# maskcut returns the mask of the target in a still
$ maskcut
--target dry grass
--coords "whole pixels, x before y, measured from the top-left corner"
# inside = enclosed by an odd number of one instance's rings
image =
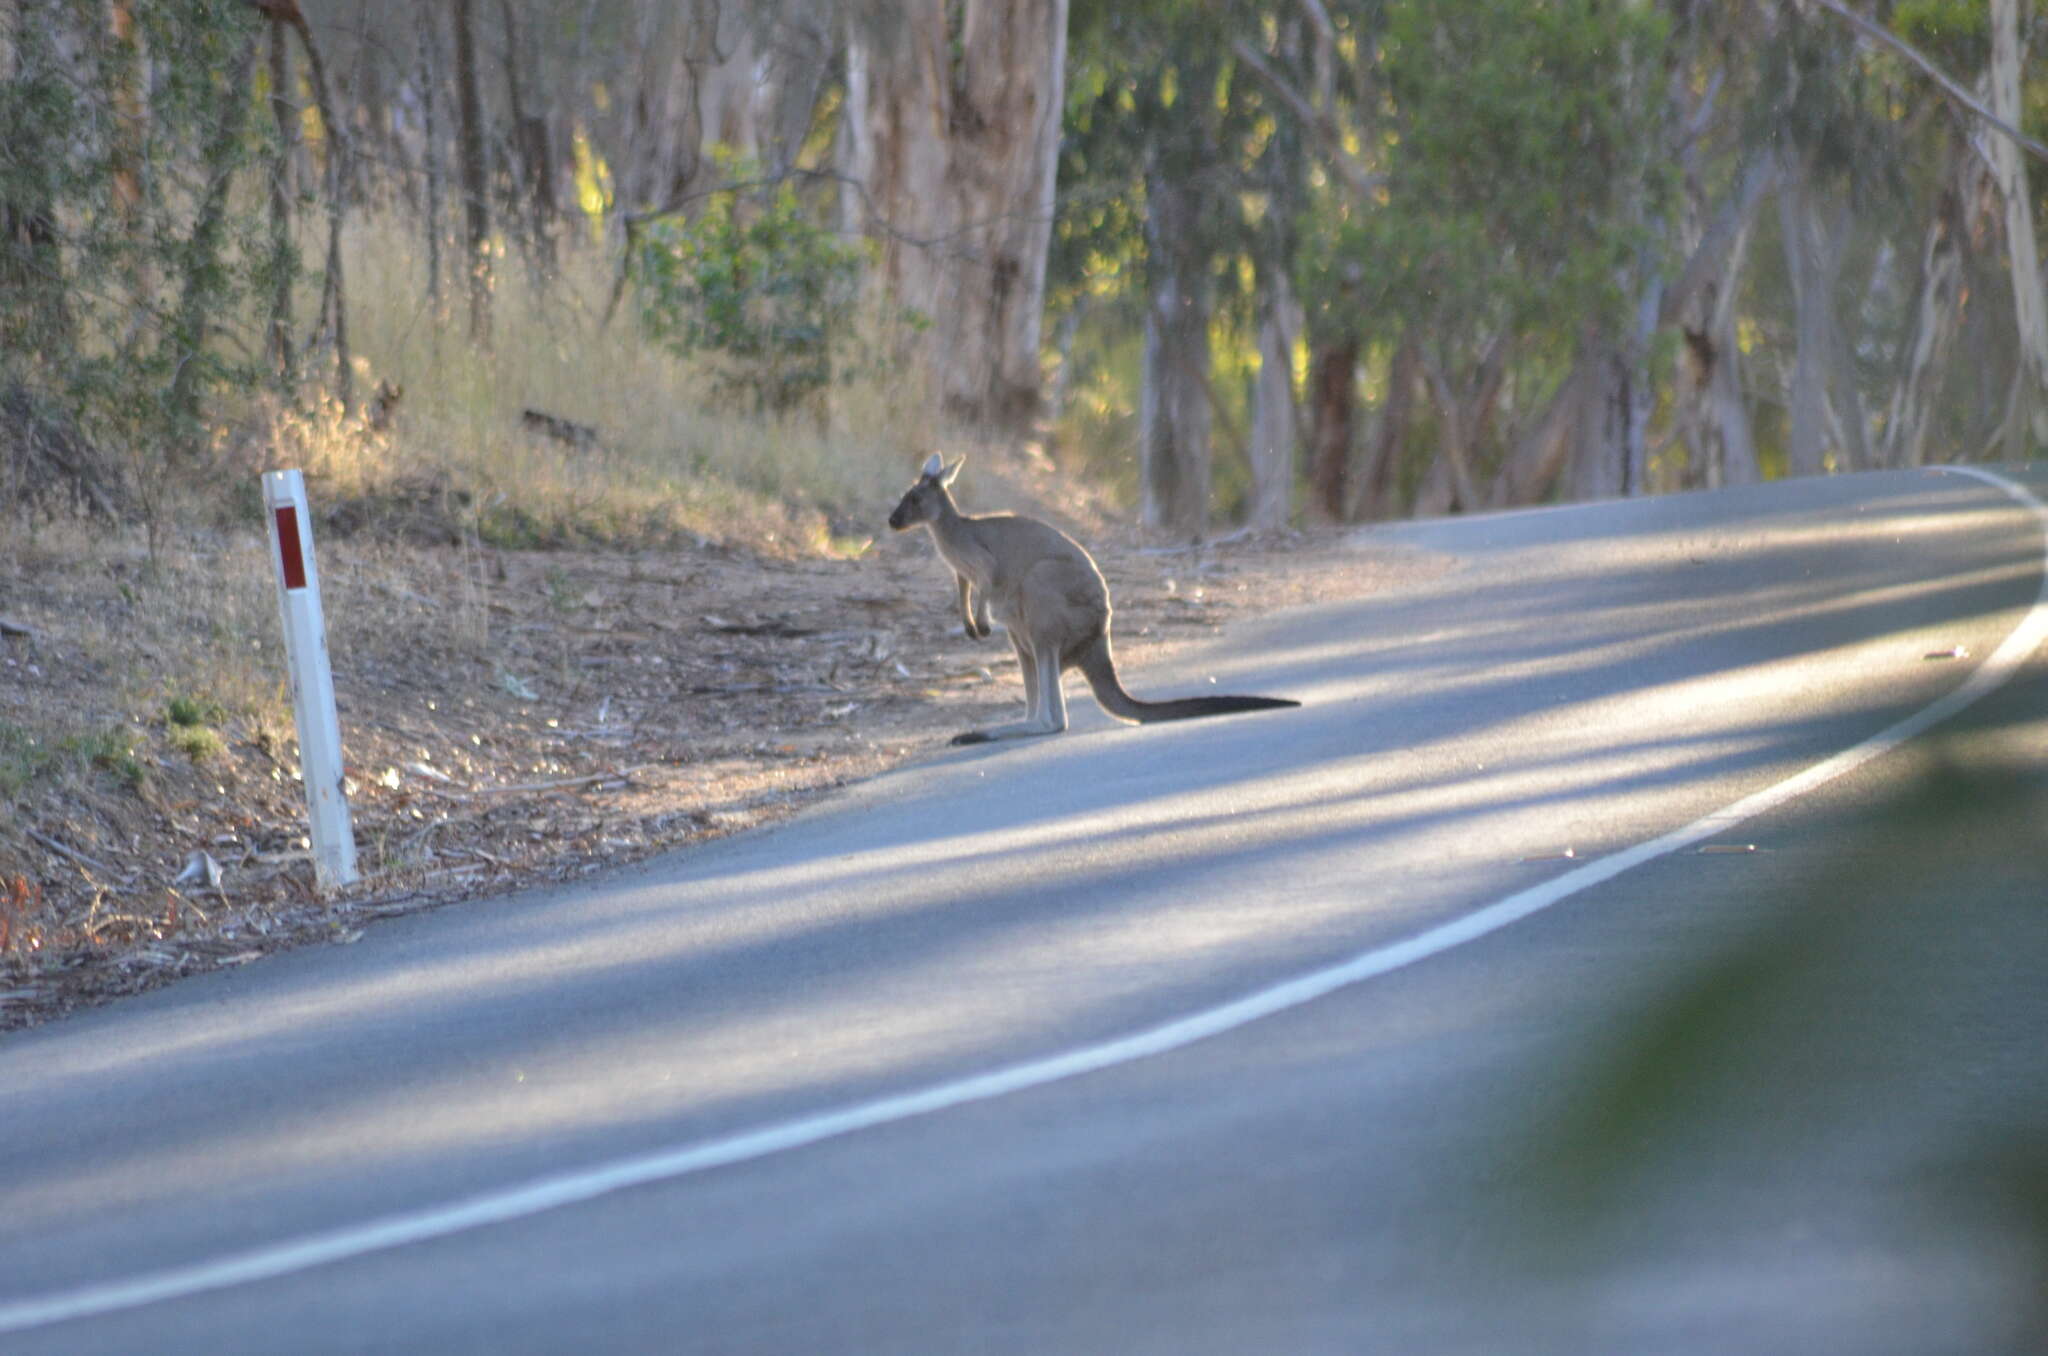
[[[395,485],[433,484],[456,492],[487,536],[512,544],[636,541],[675,533],[784,551],[817,549],[827,542],[830,520],[890,492],[939,433],[921,391],[859,381],[835,391],[827,417],[744,417],[715,410],[706,395],[708,371],[641,339],[628,300],[607,325],[605,312],[614,283],[610,261],[591,251],[571,251],[559,276],[542,285],[514,261],[498,260],[491,345],[471,343],[457,309],[433,304],[420,252],[389,223],[369,222],[349,235],[352,335],[361,390],[389,381],[403,390],[389,436],[365,437],[330,410],[288,423],[282,438],[332,492],[370,497]],[[596,430],[595,446],[571,446],[523,428],[522,415],[530,408]],[[891,343],[875,320],[869,346]]]
[[[361,920],[616,861],[748,826],[995,716],[1018,698],[1011,664],[959,636],[947,580],[920,538],[873,536],[927,447],[961,448],[929,417],[923,392],[871,383],[836,391],[827,418],[749,419],[705,410],[703,371],[641,342],[628,316],[601,323],[613,279],[595,256],[578,256],[545,288],[502,259],[492,347],[469,344],[459,319],[430,305],[417,250],[386,223],[363,222],[350,235],[348,267],[358,393],[388,381],[404,391],[387,426],[331,402],[292,410],[258,396],[227,418],[213,475],[151,486],[148,527],[0,520],[0,611],[21,633],[0,635],[0,1029],[306,941],[353,937]],[[308,472],[365,888],[337,901],[314,895],[257,471],[296,464]],[[1245,602],[1373,586],[1372,564],[1338,551],[1307,557],[1245,545],[1215,558],[1104,552],[1118,594],[1120,650],[1135,665],[1173,636],[1202,634]],[[1096,544],[1121,536],[1100,495],[1028,450],[976,454],[969,507],[1014,507],[1052,517]],[[597,430],[577,446],[523,428],[527,408]],[[220,884],[183,872],[199,852],[212,857]]]
[[[1021,690],[1001,645],[966,641],[956,623],[947,576],[920,537],[890,536],[860,556],[777,557],[703,544],[648,551],[521,551],[398,542],[367,533],[319,546],[352,807],[366,884],[338,900],[314,895],[265,544],[258,531],[179,533],[153,566],[139,531],[111,541],[0,538],[0,596],[30,635],[0,638],[0,1031],[287,946],[355,937],[366,920],[619,862],[757,824],[1011,712]],[[1213,554],[1102,552],[1118,598],[1120,652],[1135,674],[1179,639],[1207,635],[1235,611],[1385,586],[1390,564],[1348,551],[1243,544]],[[182,876],[197,852],[211,855],[221,874]]]

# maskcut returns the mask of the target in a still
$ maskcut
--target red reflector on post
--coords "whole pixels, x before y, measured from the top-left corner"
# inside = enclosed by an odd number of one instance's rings
[[[284,586],[288,590],[304,589],[307,584],[296,506],[286,505],[274,509],[280,552],[280,557]]]

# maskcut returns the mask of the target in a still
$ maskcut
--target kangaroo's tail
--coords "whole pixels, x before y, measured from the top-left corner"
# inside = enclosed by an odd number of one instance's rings
[[[1123,687],[1116,672],[1107,632],[1097,636],[1080,655],[1078,663],[1100,705],[1115,717],[1144,724],[1253,711],[1298,707],[1300,703],[1291,699],[1235,695],[1213,695],[1156,702],[1136,699]]]

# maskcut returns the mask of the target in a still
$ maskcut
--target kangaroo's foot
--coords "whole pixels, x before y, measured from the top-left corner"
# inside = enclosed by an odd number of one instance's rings
[[[953,737],[950,743],[954,745],[971,745],[1020,738],[1039,737],[1061,733],[1065,728],[1064,720],[1055,725],[1042,721],[1026,721],[980,730],[965,731]]]

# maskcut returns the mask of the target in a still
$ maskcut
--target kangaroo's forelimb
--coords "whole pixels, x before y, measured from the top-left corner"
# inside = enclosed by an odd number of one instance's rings
[[[992,632],[991,619],[986,595],[977,593],[969,576],[961,574],[956,577],[965,633],[971,639],[986,639]]]

